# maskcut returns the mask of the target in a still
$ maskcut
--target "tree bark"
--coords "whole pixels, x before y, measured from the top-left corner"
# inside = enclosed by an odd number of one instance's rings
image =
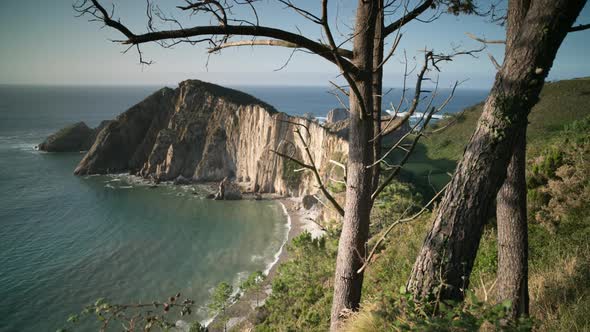
[[[381,64],[384,57],[384,40],[383,36],[384,22],[383,1],[378,1],[377,5],[379,7],[375,24],[373,59],[373,122],[373,156],[374,160],[379,160],[381,153],[381,145],[382,139],[380,134],[381,130],[382,99],[383,89],[382,85],[383,75],[383,70]],[[380,165],[376,165],[373,167],[372,190],[374,192],[378,188],[381,170]]]
[[[347,182],[345,210],[344,220],[339,242],[334,283],[334,293],[332,305],[330,331],[337,331],[346,311],[356,311],[359,307],[363,277],[363,273],[355,272],[362,266],[368,237],[372,187],[372,169],[367,167],[373,163],[373,150],[369,142],[373,134],[373,75],[372,71],[374,38],[376,14],[375,6],[378,1],[367,1],[359,0],[356,17],[353,45],[353,61],[361,73],[355,77],[355,83],[360,93],[360,101],[356,93],[350,92],[350,112],[349,151],[347,167]],[[364,114],[360,103],[364,103]]]
[[[484,111],[459,163],[435,217],[433,225],[427,236],[413,268],[407,287],[417,299],[435,298],[440,299],[462,300],[469,283],[469,279],[485,222],[490,214],[490,208],[506,176],[506,170],[511,157],[514,138],[526,126],[528,113],[537,100],[545,79],[553,63],[556,52],[586,1],[582,0],[539,0],[532,3],[512,47],[506,47],[505,59],[501,69],[497,74],[494,85],[484,106]]]
[[[514,320],[521,316],[528,316],[529,306],[528,281],[528,244],[527,221],[525,165],[526,161],[526,128],[518,133],[510,163],[507,172],[507,177],[497,196],[497,207],[496,211],[498,232],[498,260],[497,283],[498,290],[497,297],[498,301],[511,300],[510,318]]]
[[[498,302],[511,300],[511,307],[508,318],[514,320],[521,316],[529,316],[528,269],[527,203],[526,178],[525,172],[526,164],[526,127],[518,133],[504,183],[497,195],[496,204],[496,210],[498,245],[497,298]],[[509,3],[509,9],[510,15],[507,20],[506,39],[507,48],[513,47],[518,36],[520,27],[530,7],[530,0],[514,0]]]

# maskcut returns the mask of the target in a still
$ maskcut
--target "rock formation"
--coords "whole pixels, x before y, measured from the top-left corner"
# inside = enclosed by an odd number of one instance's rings
[[[42,151],[53,152],[72,152],[87,151],[92,145],[99,131],[107,125],[109,121],[104,121],[95,129],[90,128],[83,122],[79,122],[66,127],[60,130],[56,133],[49,136],[45,141],[38,145],[38,149]]]
[[[326,119],[326,123],[336,123],[336,122],[348,119],[349,115],[349,111],[343,108],[334,108],[328,112]]]
[[[118,116],[115,120],[105,121],[95,129],[91,129],[82,122],[63,129],[48,138],[39,148],[48,151],[88,151],[75,170],[75,174],[84,175],[128,172],[155,181],[173,181],[178,184],[189,184],[195,182],[218,182],[228,178],[245,192],[258,193],[276,193],[282,195],[299,196],[318,193],[317,182],[310,172],[300,170],[300,165],[277,155],[276,151],[309,164],[313,161],[327,185],[330,178],[342,179],[342,170],[332,164],[330,160],[346,163],[348,148],[348,119],[343,119],[345,110],[331,111],[330,120],[323,125],[316,121],[277,112],[273,107],[245,93],[196,80],[180,82],[178,89],[163,88],[156,92]],[[406,125],[399,131],[390,135],[389,139],[396,139],[409,129]],[[300,130],[305,140],[304,144],[295,132],[296,128]],[[309,147],[311,158],[305,153],[305,143]]]
[[[307,172],[295,172],[300,166],[277,155],[272,151],[280,151],[309,163],[308,157],[303,152],[305,147],[293,130],[299,127],[309,145],[313,160],[327,180],[331,158],[344,163],[348,147],[344,128],[323,127],[319,123],[277,112],[273,107],[245,93],[196,80],[181,82],[177,89],[161,89],[120,115],[106,126],[98,135],[92,146],[74,171],[78,175],[128,172],[158,181],[172,181],[180,177],[196,181],[220,181],[227,177],[233,180],[246,191],[272,193],[297,196],[317,192],[315,181],[312,175]]]
[[[240,187],[237,184],[225,177],[219,185],[218,191],[213,198],[216,200],[238,200],[242,199],[242,195]]]

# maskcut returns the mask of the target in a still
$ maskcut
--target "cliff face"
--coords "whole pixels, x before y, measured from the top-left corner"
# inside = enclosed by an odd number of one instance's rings
[[[294,133],[294,128],[300,128],[309,144],[314,162],[326,178],[333,169],[329,163],[330,158],[341,162],[349,149],[343,133],[322,127],[318,123],[280,113],[271,106],[244,93],[200,81],[192,80],[183,82],[174,90],[166,88],[159,90],[112,121],[101,130],[89,151],[77,167],[74,173],[79,175],[112,173],[125,171],[158,181],[173,180],[180,176],[198,181],[220,181],[226,177],[234,178],[241,187],[248,191],[298,195],[317,192],[315,181],[309,172],[295,172],[299,167],[272,152],[276,150],[293,156],[308,163],[303,144]],[[307,126],[308,130],[295,124]]]

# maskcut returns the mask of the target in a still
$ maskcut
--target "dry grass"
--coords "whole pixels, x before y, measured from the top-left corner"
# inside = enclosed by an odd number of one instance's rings
[[[590,277],[590,249],[587,245],[576,253],[570,254],[561,258],[552,265],[541,271],[532,271],[529,281],[529,287],[531,299],[531,315],[539,320],[539,331],[590,331]]]

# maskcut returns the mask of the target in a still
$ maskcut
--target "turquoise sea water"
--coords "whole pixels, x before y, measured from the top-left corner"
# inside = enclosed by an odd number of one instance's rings
[[[68,315],[101,297],[124,303],[165,299],[178,292],[193,299],[201,306],[207,304],[210,290],[221,281],[234,282],[254,271],[266,269],[274,260],[287,232],[286,218],[279,203],[254,201],[216,202],[203,199],[201,194],[194,195],[192,187],[163,186],[153,189],[124,177],[75,177],[72,172],[82,155],[35,152],[34,147],[49,133],[68,123],[84,120],[93,125],[118,113],[153,90],[149,88],[119,90],[103,88],[95,90],[51,88],[4,88],[0,92],[0,331],[53,331],[63,326]],[[200,310],[191,319],[203,320],[208,317],[206,310]]]
[[[0,331],[54,331],[64,325],[67,316],[100,297],[105,297],[115,302],[133,302],[163,299],[178,292],[193,299],[202,307],[191,319],[205,320],[209,316],[205,309],[211,289],[221,281],[237,283],[239,279],[256,270],[264,270],[274,261],[288,230],[287,219],[278,203],[257,201],[217,202],[202,199],[203,195],[189,187],[161,186],[155,189],[125,176],[75,177],[72,171],[83,155],[43,153],[33,150],[46,136],[64,126],[81,120],[94,127],[102,120],[112,118],[157,89],[157,87],[28,87],[0,86]],[[338,102],[322,88],[240,87],[290,114],[313,113],[321,117],[331,108],[338,107]],[[453,112],[483,99],[485,91],[460,92],[447,110]]]

